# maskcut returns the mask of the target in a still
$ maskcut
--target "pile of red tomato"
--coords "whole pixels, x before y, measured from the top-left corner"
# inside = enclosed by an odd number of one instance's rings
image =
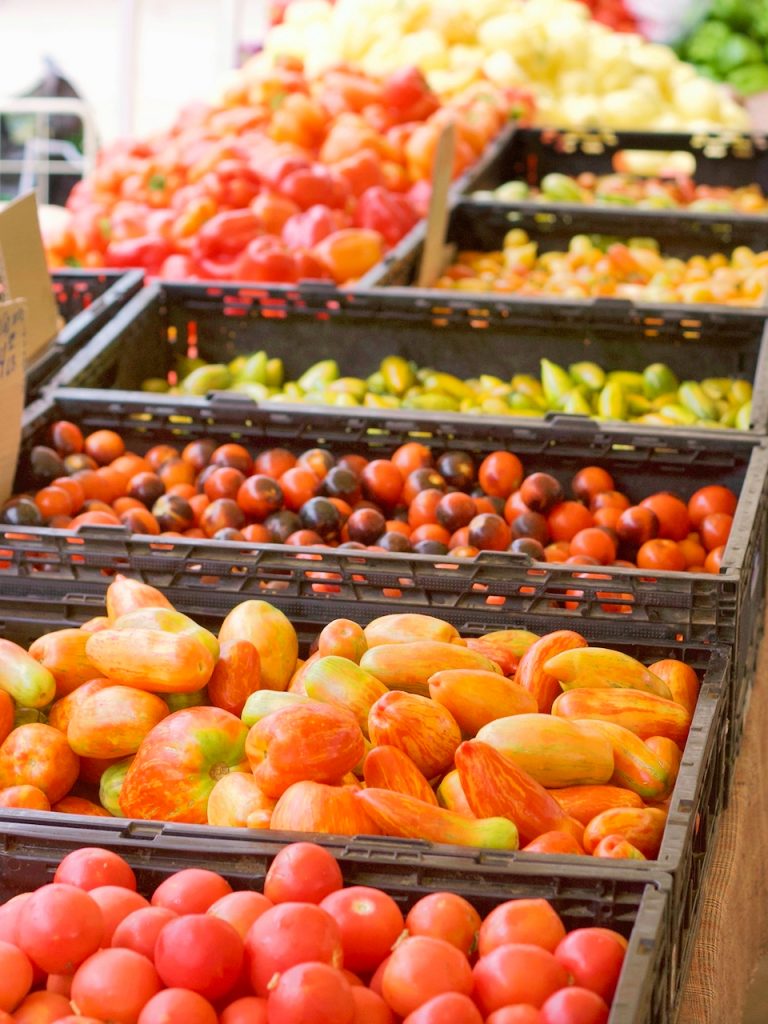
[[[357,279],[379,261],[386,249],[401,239],[425,212],[438,137],[448,121],[457,125],[454,176],[472,164],[510,116],[532,112],[530,95],[480,82],[442,104],[418,69],[405,68],[380,81],[352,68],[334,68],[309,81],[300,62],[286,58],[273,66],[259,65],[255,71],[241,74],[221,106],[194,105],[183,112],[169,131],[146,141],[124,140],[101,151],[94,173],[75,187],[67,203],[72,223],[46,239],[49,266],[140,267],[168,279],[207,279],[289,283],[304,279],[329,279],[339,283]]]
[[[132,868],[113,851],[87,847],[72,852],[59,864],[52,883],[15,897],[0,908],[0,1024],[345,1024],[605,1024],[628,944],[622,935],[604,928],[584,927],[567,933],[557,913],[545,899],[518,899],[498,904],[483,920],[471,903],[455,893],[435,892],[416,901],[405,916],[392,896],[363,885],[344,888],[340,866],[326,848],[299,842],[281,849],[265,877],[264,892],[234,891],[226,880],[212,871],[190,868],[164,879],[149,900],[140,895]]]
[[[158,444],[142,455],[127,451],[123,439],[115,431],[99,430],[85,437],[76,424],[61,420],[52,426],[51,447],[34,447],[26,473],[44,486],[33,495],[13,497],[0,511],[0,522],[72,529],[84,524],[125,525],[132,533],[305,546],[338,546],[439,556],[472,557],[482,550],[519,552],[536,560],[584,565],[622,565],[654,570],[718,572],[733,522],[738,497],[720,484],[702,487],[687,500],[666,492],[653,493],[636,503],[617,489],[612,475],[599,466],[585,466],[571,479],[572,498],[567,497],[560,482],[548,472],[526,473],[520,459],[512,452],[498,451],[476,460],[469,452],[449,451],[436,456],[419,442],[405,443],[389,457],[369,460],[358,454],[333,455],[328,449],[312,448],[297,456],[283,448],[271,448],[252,454],[243,445],[200,439],[181,448]]]

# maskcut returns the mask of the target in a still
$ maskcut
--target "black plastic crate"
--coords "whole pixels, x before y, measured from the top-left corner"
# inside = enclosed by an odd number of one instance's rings
[[[481,857],[457,850],[445,856],[405,845],[399,850],[378,849],[372,841],[322,839],[322,843],[338,858],[347,885],[374,886],[390,893],[405,913],[422,895],[446,890],[465,896],[483,916],[508,899],[540,897],[550,901],[569,929],[593,926],[612,928],[630,940],[608,1024],[672,1024],[671,942],[669,928],[668,879],[646,878],[610,866],[599,872],[573,865],[556,870],[533,864],[517,864],[508,869],[485,864]],[[223,875],[235,889],[261,889],[268,867],[286,841],[263,833],[240,834],[223,847],[209,829],[190,834],[188,829],[101,821],[94,829],[93,819],[77,818],[55,828],[39,829],[31,815],[1,816],[0,821],[0,900],[51,881],[55,866],[68,852],[88,845],[112,848],[129,862],[137,874],[139,891],[148,895],[165,877],[182,868],[198,864]]]
[[[728,743],[733,711],[730,652],[721,648],[705,648],[683,645],[610,641],[611,645],[648,664],[673,656],[695,668],[703,684],[669,809],[669,814],[658,859],[651,861],[621,861],[621,868],[646,879],[660,874],[670,878],[670,925],[671,932],[670,975],[674,992],[686,974],[702,905],[702,886],[713,852],[720,815],[726,804],[730,753]],[[417,841],[379,837],[359,840],[366,846],[371,863],[387,863],[415,853],[434,858],[457,854],[473,857],[482,874],[489,869],[505,874],[529,863],[554,872],[577,864],[600,875],[603,869],[596,859],[488,851],[469,851]],[[121,823],[131,836],[182,834],[191,838],[205,835],[211,852],[228,852],[232,843],[251,833],[240,830],[141,822]],[[284,609],[298,629],[301,651],[306,652],[320,628],[336,614],[327,606],[313,609],[305,603],[303,612]],[[36,621],[14,622],[10,618],[1,623],[3,636],[24,643],[45,631],[65,625],[64,619],[54,620],[55,609],[42,610]],[[34,821],[41,834],[70,822],[70,817],[55,813],[7,812],[0,813],[0,835],[4,819]],[[468,616],[461,631],[466,634],[483,632],[493,627],[476,616]],[[221,616],[194,615],[196,619],[217,631]],[[541,632],[562,628],[562,620],[540,621]],[[298,839],[298,834],[273,833],[274,840]],[[88,821],[99,832],[103,819],[73,819],[78,822]],[[596,642],[588,630],[584,635]],[[86,788],[83,795],[95,796]]]
[[[600,176],[615,173],[617,156],[627,150],[648,153],[688,153],[694,160],[693,180],[698,184],[734,188],[757,184],[768,194],[768,135],[738,133],[614,131],[603,129],[519,129],[500,140],[464,184],[465,195],[476,190],[491,190],[508,181],[519,180],[536,187],[548,173],[563,173],[574,177],[585,172]],[[722,217],[724,215],[692,210],[691,216]],[[622,212],[633,213],[632,207],[621,207]]]
[[[539,374],[542,355],[564,365],[589,358],[607,369],[641,370],[653,362],[666,362],[682,380],[691,375],[692,355],[709,376],[745,378],[753,383],[752,426],[757,433],[768,429],[768,325],[759,313],[713,309],[698,315],[661,307],[638,307],[624,302],[566,303],[555,307],[532,301],[510,303],[493,299],[480,309],[464,296],[447,293],[431,302],[407,292],[338,293],[324,288],[255,288],[153,283],[142,291],[57,374],[51,387],[114,387],[137,391],[146,377],[167,377],[176,357],[193,351],[212,363],[228,362],[236,356],[263,349],[284,361],[287,377],[298,378],[320,355],[337,360],[342,374],[366,377],[376,369],[384,355],[393,354],[466,378],[485,371],[505,378],[517,373]]]
[[[120,271],[108,270],[89,271],[79,270],[59,270],[52,274],[52,283],[59,314],[66,322],[54,340],[26,370],[27,401],[33,399],[68,359],[88,342],[141,287],[144,273],[139,270]]]
[[[574,235],[593,235],[624,239],[638,237],[657,239],[662,254],[686,259],[698,254],[731,253],[737,246],[747,246],[756,251],[768,251],[768,217],[693,215],[680,211],[628,211],[596,206],[570,206],[552,203],[507,204],[463,199],[452,206],[446,237],[446,244],[457,249],[486,252],[501,250],[505,233],[514,228],[525,230],[540,252],[565,251]],[[363,288],[408,287],[415,281],[423,249],[426,227],[423,222],[360,282]],[[711,304],[674,304],[665,307],[672,311],[701,311],[728,307]],[[515,298],[514,293],[464,293],[465,297],[476,294],[476,301],[490,296],[512,302],[529,301],[524,297]],[[437,304],[440,296],[454,296],[453,290],[419,289],[420,296]],[[561,300],[544,296],[535,298],[537,302],[556,306]]]

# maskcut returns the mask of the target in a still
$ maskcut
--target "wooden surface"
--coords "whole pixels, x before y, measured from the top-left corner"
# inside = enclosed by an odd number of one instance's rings
[[[768,947],[768,678],[768,641],[764,639],[762,646],[740,754],[738,759],[729,806],[721,818],[713,861],[704,893],[701,920],[688,981],[683,992],[677,1024],[742,1024],[749,982],[761,956]],[[768,1008],[766,1004],[764,1020],[768,1023]]]

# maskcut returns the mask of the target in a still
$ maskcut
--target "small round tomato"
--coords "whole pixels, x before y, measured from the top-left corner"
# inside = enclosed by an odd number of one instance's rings
[[[352,986],[353,1001],[355,1006],[355,1014],[352,1024],[394,1024],[395,1019],[391,1011],[382,997],[371,989],[364,986]],[[229,1022],[222,1019],[221,1024],[236,1024],[236,1022]]]
[[[652,509],[644,506],[633,506],[620,513],[615,525],[616,534],[621,542],[634,548],[638,548],[643,544],[657,537],[660,529],[658,518]]]
[[[383,459],[376,459],[366,465],[361,474],[361,481],[363,496],[367,499],[375,502],[386,509],[394,508],[400,499],[404,484],[404,479],[397,467],[393,465],[391,461]]]
[[[704,517],[699,526],[699,530],[702,542],[707,551],[713,550],[714,548],[727,545],[733,522],[733,516],[726,513],[712,513]]]
[[[587,466],[577,472],[572,479],[571,486],[574,495],[580,500],[588,504],[592,502],[596,495],[608,491],[613,491],[615,487],[614,479],[606,470],[597,466]]]
[[[716,513],[723,513],[734,516],[737,504],[737,497],[730,489],[721,485],[710,485],[699,489],[690,498],[687,506],[691,524],[694,529],[698,529],[701,523],[706,516]]]
[[[237,500],[240,492],[247,482],[244,474],[239,470],[233,467],[215,467],[211,466],[200,479],[202,486],[202,491],[212,503],[220,499]]]
[[[481,464],[478,471],[478,481],[483,491],[490,496],[496,496],[506,499],[521,486],[523,479],[523,467],[519,458],[511,452],[497,451],[488,455]]]
[[[79,965],[99,948],[104,930],[103,918],[100,908],[86,892],[69,884],[56,883],[43,886],[33,893],[23,905],[18,919],[17,934],[19,946],[35,964],[47,973],[72,974]]]
[[[725,551],[725,546],[718,546],[708,553],[704,563],[704,570],[709,573],[714,574],[719,574]]]
[[[178,916],[175,912],[163,907],[153,907],[149,906],[132,912],[125,917],[117,926],[112,936],[111,946],[131,949],[153,960],[155,946],[159,933],[166,924]]]
[[[151,905],[164,907],[178,914],[203,914],[217,900],[233,891],[228,882],[216,873],[205,869],[189,868],[177,872],[162,882],[156,889],[151,899]]]
[[[121,1024],[137,1024],[139,1015],[146,1004],[162,987],[157,971],[149,959],[131,950],[119,948],[101,949],[83,963],[74,975],[70,999],[82,1015]]]
[[[28,993],[33,983],[33,968],[29,959],[22,950],[8,942],[0,941],[0,1010],[9,1012],[15,1009]]]
[[[579,531],[594,526],[593,515],[585,505],[575,501],[564,501],[554,506],[548,514],[547,523],[550,536],[554,542],[563,541],[570,541]]]
[[[112,885],[104,885],[90,890],[89,895],[97,904],[101,910],[104,923],[104,930],[101,945],[106,946],[111,945],[115,929],[128,915],[137,910],[149,908],[149,902],[141,895],[131,890]]]
[[[274,479],[278,479],[286,472],[296,466],[296,457],[286,449],[280,448],[273,448],[260,453],[255,460],[254,469],[256,473],[265,475]]]
[[[84,440],[84,451],[100,465],[107,465],[125,453],[125,444],[121,436],[116,432],[104,429],[91,433]]]
[[[677,543],[673,540],[658,538],[647,542],[641,546],[637,553],[636,560],[638,568],[671,571],[683,571],[687,568],[685,558]]]
[[[322,900],[320,906],[330,914],[338,924],[342,939],[344,966],[352,971],[367,974],[373,972],[388,955],[405,926],[402,913],[392,897],[378,889],[361,886],[355,886],[336,890]]]
[[[490,912],[482,923],[478,938],[478,950],[481,957],[485,956],[501,945],[513,943],[539,946],[552,953],[566,934],[564,926],[559,916],[547,900],[540,898],[509,900],[503,903]]]
[[[591,527],[579,531],[572,539],[570,543],[570,551],[572,556],[587,556],[595,559],[598,564],[609,565],[616,559],[616,544],[604,527]]]
[[[642,500],[639,506],[653,510],[658,520],[659,528],[658,537],[678,541],[685,539],[690,532],[691,524],[687,506],[685,502],[673,495],[666,493],[658,493]]]
[[[395,1013],[405,1017],[436,996],[448,992],[457,992],[468,996],[472,993],[473,983],[472,971],[466,956],[448,942],[424,936],[415,936],[404,939],[391,954],[382,975],[382,994],[386,1002]]]
[[[179,988],[167,988],[153,996],[144,1006],[138,1018],[138,1024],[169,1024],[176,1021],[186,1024],[218,1024],[218,1017],[213,1006],[199,994],[190,990]]]
[[[209,460],[211,465],[236,468],[247,477],[253,470],[253,461],[247,449],[241,445],[233,443],[227,443],[220,446],[213,451]]]
[[[355,1012],[355,1005],[352,994],[352,989],[342,972],[324,963],[301,963],[289,968],[279,975],[276,985],[270,993],[268,1001],[268,1024],[316,1024],[319,1020],[325,1024],[352,1024]]]
[[[438,995],[422,1005],[405,1019],[404,1024],[483,1024],[483,1019],[475,1003],[467,995],[452,992]]]
[[[272,902],[262,894],[249,891],[239,891],[225,895],[208,908],[207,913],[225,921],[233,927],[243,940],[252,924],[265,912],[273,906]]]
[[[481,957],[474,969],[474,994],[482,1011],[487,1015],[504,1006],[524,1003],[539,1007],[555,992],[569,983],[568,972],[553,954],[539,946],[511,943],[499,946],[487,955]]]
[[[442,500],[448,496],[442,491],[436,488],[426,488],[415,495],[408,508],[408,526],[413,529],[429,524],[435,524],[437,520],[437,510]],[[475,513],[474,502],[467,496],[454,492],[460,498],[464,498],[471,503],[472,517]],[[460,522],[459,526],[466,524]]]
[[[474,951],[482,921],[479,914],[469,902],[459,895],[447,892],[429,894],[418,901],[410,910],[406,919],[406,927],[410,935],[423,935],[441,939],[448,942],[468,956]]]
[[[292,901],[318,904],[330,894],[342,888],[343,878],[338,862],[328,850],[314,843],[298,842],[283,848],[274,859],[266,875],[264,886],[264,895],[273,905]]]
[[[417,442],[408,442],[397,449],[392,455],[390,461],[399,471],[403,479],[416,469],[432,467],[433,463],[432,453],[426,446]]]
[[[281,475],[278,482],[283,493],[284,502],[286,509],[298,512],[304,504],[317,494],[321,484],[319,477],[310,469],[300,466],[294,466]]]
[[[335,920],[321,907],[310,904],[287,902],[278,905],[261,915],[249,929],[245,942],[253,989],[257,995],[267,996],[270,982],[275,975],[297,964],[314,961],[340,967],[343,961],[343,949],[340,930]]]
[[[186,988],[196,992],[208,999],[215,1000],[227,994],[232,988],[240,975],[244,952],[243,942],[234,928],[227,922],[207,913],[182,915],[165,925],[158,936],[154,953],[154,960],[160,977],[166,986]]]
[[[555,950],[555,957],[564,968],[573,976],[575,985],[588,989],[596,993],[609,1004],[613,997],[621,970],[627,947],[626,940],[620,934],[608,929],[595,927],[577,929],[568,933]]]
[[[607,1024],[609,1016],[609,1007],[599,995],[587,989],[574,986],[559,991],[552,995],[541,1008],[542,1024]]]
[[[603,508],[617,508],[622,511],[630,507],[631,503],[629,498],[621,492],[613,490],[608,491],[602,491],[592,497],[590,501],[590,510],[593,514]]]
[[[220,1014],[220,1024],[268,1024],[267,1000],[259,997],[247,996],[236,1000],[228,1005]]]

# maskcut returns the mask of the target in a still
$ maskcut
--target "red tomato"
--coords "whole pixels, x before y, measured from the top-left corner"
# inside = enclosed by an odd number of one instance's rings
[[[600,928],[583,928],[572,931],[561,941],[555,952],[556,958],[573,977],[576,985],[590,989],[610,1004],[618,981],[626,950],[626,941],[621,935],[608,929]]]
[[[647,542],[641,546],[636,555],[637,567],[654,570],[675,571],[679,572],[686,570],[686,560],[677,543],[671,540],[659,538]]]
[[[484,957],[500,946],[512,943],[539,946],[549,952],[553,953],[567,933],[561,920],[549,902],[540,898],[507,901],[494,909],[483,921],[479,932],[478,949],[480,956]]]
[[[511,943],[498,947],[478,961],[474,968],[475,996],[481,1009],[486,1015],[502,1007],[519,1003],[525,1003],[540,1007],[555,992],[568,984],[568,972],[552,954],[538,946]]]
[[[268,1001],[268,1024],[317,1024],[321,1021],[325,1024],[354,1024],[355,1006],[351,987],[340,971],[324,963],[301,963],[289,968],[280,974],[277,984],[271,992]]]
[[[15,1024],[51,1024],[60,1020],[70,1014],[71,1010],[69,999],[61,994],[45,991],[35,991],[30,993],[16,1009],[12,1019]]]
[[[472,972],[466,957],[453,946],[443,940],[420,936],[406,938],[392,953],[382,975],[382,995],[392,1010],[404,1017],[416,1010],[435,996],[449,992],[455,992],[469,996],[472,992],[473,984]]]
[[[218,1017],[213,1006],[198,993],[186,989],[176,988],[169,988],[155,994],[145,1005],[138,1018],[138,1024],[190,1024],[218,1024]]]
[[[245,941],[252,985],[257,995],[267,995],[269,984],[274,975],[300,963],[315,961],[341,968],[343,959],[343,949],[340,930],[334,919],[323,908],[310,904],[287,902],[279,905],[263,914],[250,928]]]
[[[269,899],[259,893],[248,891],[241,891],[228,894],[217,901],[208,909],[207,913],[225,921],[233,927],[243,940],[252,924],[265,912],[273,906]]]
[[[145,957],[129,949],[110,948],[99,950],[79,967],[73,979],[71,996],[72,1004],[78,1008],[82,1015],[110,1021],[110,1024],[137,1024],[139,1015],[145,1004],[163,987],[153,964]]]
[[[111,946],[131,949],[153,960],[155,946],[159,933],[166,924],[178,916],[172,911],[162,907],[153,907],[149,906],[132,912],[120,921],[113,932]]]
[[[196,992],[208,999],[215,1000],[225,995],[232,989],[240,974],[244,953],[242,940],[234,928],[225,921],[208,914],[189,914],[181,916],[170,922],[161,930],[156,943],[154,960],[159,974],[166,986],[186,988]]]
[[[66,884],[50,884],[39,888],[24,904],[19,916],[17,936],[19,945],[35,964],[48,973],[72,974],[81,963],[99,948],[105,930],[101,910],[92,898],[80,889]]]
[[[23,906],[33,893],[22,893],[10,899],[7,903],[0,905],[0,941],[5,941],[17,945],[17,930],[19,917]]]
[[[316,844],[300,842],[285,847],[277,854],[267,873],[264,885],[264,895],[274,904],[289,902],[303,902],[319,904],[327,896],[343,886],[343,878],[338,862],[328,850]]]
[[[611,475],[601,467],[589,466],[578,471],[572,479],[571,486],[576,497],[589,504],[596,495],[603,492],[614,490],[615,483]]]
[[[607,1024],[609,1013],[609,1007],[599,995],[587,989],[574,986],[558,991],[547,1000],[541,1010],[543,1024]]]
[[[702,520],[699,527],[701,540],[705,548],[710,551],[717,547],[727,545],[733,522],[733,517],[725,513],[711,513]]]
[[[483,490],[487,495],[496,496],[506,499],[519,488],[523,480],[523,470],[522,463],[513,453],[502,451],[490,453],[481,463],[478,473],[478,481]]]
[[[353,1024],[394,1024],[394,1016],[384,1000],[380,995],[370,989],[363,986],[353,986],[352,991],[353,1001],[355,1005],[355,1015],[353,1019]],[[225,1021],[222,1017],[221,1024],[236,1024],[236,1022]]]
[[[0,1010],[8,1012],[14,1010],[30,990],[33,982],[33,967],[25,953],[16,946],[9,943],[0,941]]]
[[[410,935],[423,935],[441,939],[448,942],[468,956],[474,951],[482,921],[477,911],[463,897],[447,892],[429,894],[418,901],[410,910],[406,919],[406,927]]]
[[[246,996],[229,1004],[220,1014],[220,1024],[268,1024],[267,1007],[267,1000],[253,996]]]
[[[580,531],[593,526],[593,515],[582,503],[574,501],[563,501],[552,508],[548,515],[547,520],[550,536],[554,542],[563,541],[570,541]]]
[[[97,903],[101,910],[104,923],[104,932],[101,945],[105,947],[111,945],[115,929],[128,915],[137,910],[149,908],[149,902],[136,892],[113,885],[105,885],[90,890],[89,895]]]
[[[375,502],[387,509],[394,507],[400,499],[404,481],[400,471],[389,460],[377,459],[368,463],[362,471],[361,476],[362,491],[365,498]]]
[[[666,493],[658,493],[641,501],[639,506],[650,509],[656,514],[659,524],[659,538],[677,541],[684,540],[690,531],[691,523],[686,503],[673,495]]]
[[[453,992],[439,995],[431,999],[405,1018],[404,1024],[483,1024],[483,1019],[474,1002],[466,995]]]
[[[394,944],[403,931],[405,924],[402,913],[392,897],[378,889],[361,886],[354,886],[331,893],[320,904],[334,919],[338,924],[341,934],[345,967],[354,972],[365,974],[372,973],[389,954]]]
[[[217,900],[233,891],[231,886],[220,875],[204,869],[190,868],[178,872],[163,881],[156,889],[151,899],[152,906],[161,906],[171,910],[178,914],[203,914]]]

